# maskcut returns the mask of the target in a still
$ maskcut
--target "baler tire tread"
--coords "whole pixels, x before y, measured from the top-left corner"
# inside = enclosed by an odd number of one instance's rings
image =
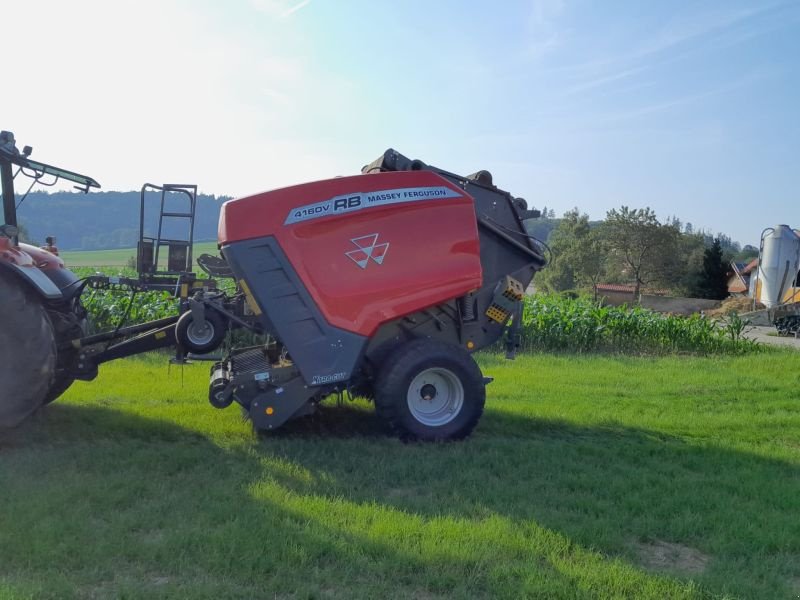
[[[455,345],[425,338],[408,342],[399,348],[388,360],[378,374],[375,387],[375,405],[378,416],[386,422],[392,430],[405,440],[442,441],[463,439],[470,435],[482,416],[485,403],[485,388],[482,372],[469,353]],[[408,407],[407,398],[408,389],[414,377],[419,373],[433,366],[445,367],[459,377],[464,390],[464,401],[458,415],[451,422],[435,427],[423,424],[414,417]]]
[[[52,384],[56,365],[56,351],[55,338],[51,322],[38,295],[23,282],[10,274],[0,271],[0,295],[3,299],[3,308],[0,313],[0,380],[2,387],[0,406],[0,428],[13,428],[43,405]]]

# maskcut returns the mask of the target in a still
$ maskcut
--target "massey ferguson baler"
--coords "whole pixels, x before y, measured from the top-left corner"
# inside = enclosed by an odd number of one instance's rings
[[[378,414],[401,433],[424,439],[462,438],[472,430],[483,411],[486,381],[470,354],[499,340],[509,319],[520,310],[524,291],[544,260],[526,233],[521,220],[529,215],[523,203],[493,186],[488,172],[462,177],[409,160],[391,149],[359,175],[305,184],[227,202],[222,209],[219,231],[220,249],[265,330],[278,339],[291,358],[291,365],[278,366],[258,348],[234,354],[216,368],[213,385],[219,404],[234,400],[247,407],[256,427],[270,429],[313,408],[324,396],[347,389],[374,399]]]
[[[75,379],[93,379],[100,363],[159,347],[176,346],[179,360],[223,349],[211,370],[209,400],[217,409],[239,403],[259,430],[275,429],[290,419],[309,414],[326,396],[347,394],[373,399],[379,415],[403,437],[427,440],[459,439],[469,435],[483,412],[487,382],[470,354],[497,342],[505,333],[508,353],[515,350],[525,288],[545,262],[538,244],[527,235],[522,221],[539,215],[520,200],[494,186],[488,171],[462,177],[407,158],[390,149],[358,175],[303,184],[229,201],[221,209],[218,243],[223,258],[203,256],[197,262],[213,278],[233,277],[235,293],[220,292],[213,279],[197,280],[183,245],[178,253],[161,236],[150,238],[141,233],[138,254],[139,280],[95,276],[82,280],[59,273],[61,299],[46,298],[36,289],[35,276],[19,277],[20,268],[0,270],[0,285],[20,287],[25,298],[39,303],[55,337],[55,370],[50,369],[50,393],[27,399],[27,412],[53,399]],[[175,289],[180,314],[173,318],[87,335],[79,296],[85,288],[103,289],[112,285],[140,289]],[[183,268],[159,270],[158,248],[165,244]],[[260,342],[249,347],[237,347],[239,329],[249,329]],[[183,213],[165,212],[165,192],[186,192],[185,186],[164,186],[161,190],[161,217]],[[54,323],[65,318],[59,312],[73,315],[70,330],[62,333]],[[4,377],[25,377],[12,367],[5,366]],[[61,177],[84,177],[59,169]]]

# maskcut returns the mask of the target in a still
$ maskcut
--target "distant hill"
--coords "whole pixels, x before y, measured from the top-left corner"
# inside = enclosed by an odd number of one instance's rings
[[[135,248],[139,233],[140,192],[136,191],[124,192],[92,192],[88,194],[73,192],[52,192],[36,191],[29,194],[18,210],[20,221],[27,231],[29,239],[36,243],[43,243],[45,236],[54,235],[60,249],[74,251],[124,249]],[[195,225],[195,242],[216,241],[220,206],[230,197],[200,194],[198,198]],[[550,217],[525,221],[527,232],[546,243],[562,219]],[[721,240],[723,248],[739,260],[745,260],[758,255],[758,249],[750,246],[743,248],[724,234],[717,234]],[[147,199],[148,217],[145,230],[152,236],[157,228],[158,194],[150,194]],[[164,228],[163,237],[184,238],[185,221],[175,220]],[[183,212],[186,205],[178,205],[178,197],[168,202],[168,209]],[[703,233],[708,246],[713,238],[711,234]],[[590,226],[597,227],[603,221],[591,221]]]
[[[48,234],[56,236],[59,248],[66,250],[91,250],[135,247],[139,233],[140,192],[92,192],[88,194],[73,192],[30,192],[19,209],[19,218],[33,241],[41,243]],[[195,241],[216,240],[218,219],[221,204],[229,198],[224,196],[198,195],[195,225]],[[148,195],[148,217],[145,230],[154,233],[157,226],[156,218],[158,207],[159,195]],[[175,220],[164,228],[165,237],[182,235],[181,226],[185,227],[186,221]],[[177,197],[168,201],[169,210],[184,211],[189,207],[179,206],[180,202]]]

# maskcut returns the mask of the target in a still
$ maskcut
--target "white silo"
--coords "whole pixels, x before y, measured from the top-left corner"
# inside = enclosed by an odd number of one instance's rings
[[[787,225],[779,225],[774,228],[765,229],[762,233],[758,272],[758,279],[756,283],[756,298],[768,308],[778,305],[794,284],[800,265],[800,236]]]

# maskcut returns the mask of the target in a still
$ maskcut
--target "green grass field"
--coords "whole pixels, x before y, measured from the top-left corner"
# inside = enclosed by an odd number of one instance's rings
[[[136,256],[136,248],[87,251],[65,251],[60,254],[68,267],[122,267],[126,266],[131,258]],[[213,241],[194,244],[193,249],[193,255],[195,258],[202,253],[206,253],[218,255],[217,243]]]
[[[104,366],[97,382],[76,384],[67,396],[0,441],[0,598],[660,598],[797,598],[800,584],[800,353],[771,352],[737,358],[631,358],[534,355],[507,362],[491,356],[480,357],[485,373],[495,376],[484,417],[470,440],[449,444],[405,444],[384,434],[367,403],[329,404],[321,413],[264,437],[255,436],[234,408],[219,412],[206,404],[207,364],[169,370],[164,359],[126,360]]]

